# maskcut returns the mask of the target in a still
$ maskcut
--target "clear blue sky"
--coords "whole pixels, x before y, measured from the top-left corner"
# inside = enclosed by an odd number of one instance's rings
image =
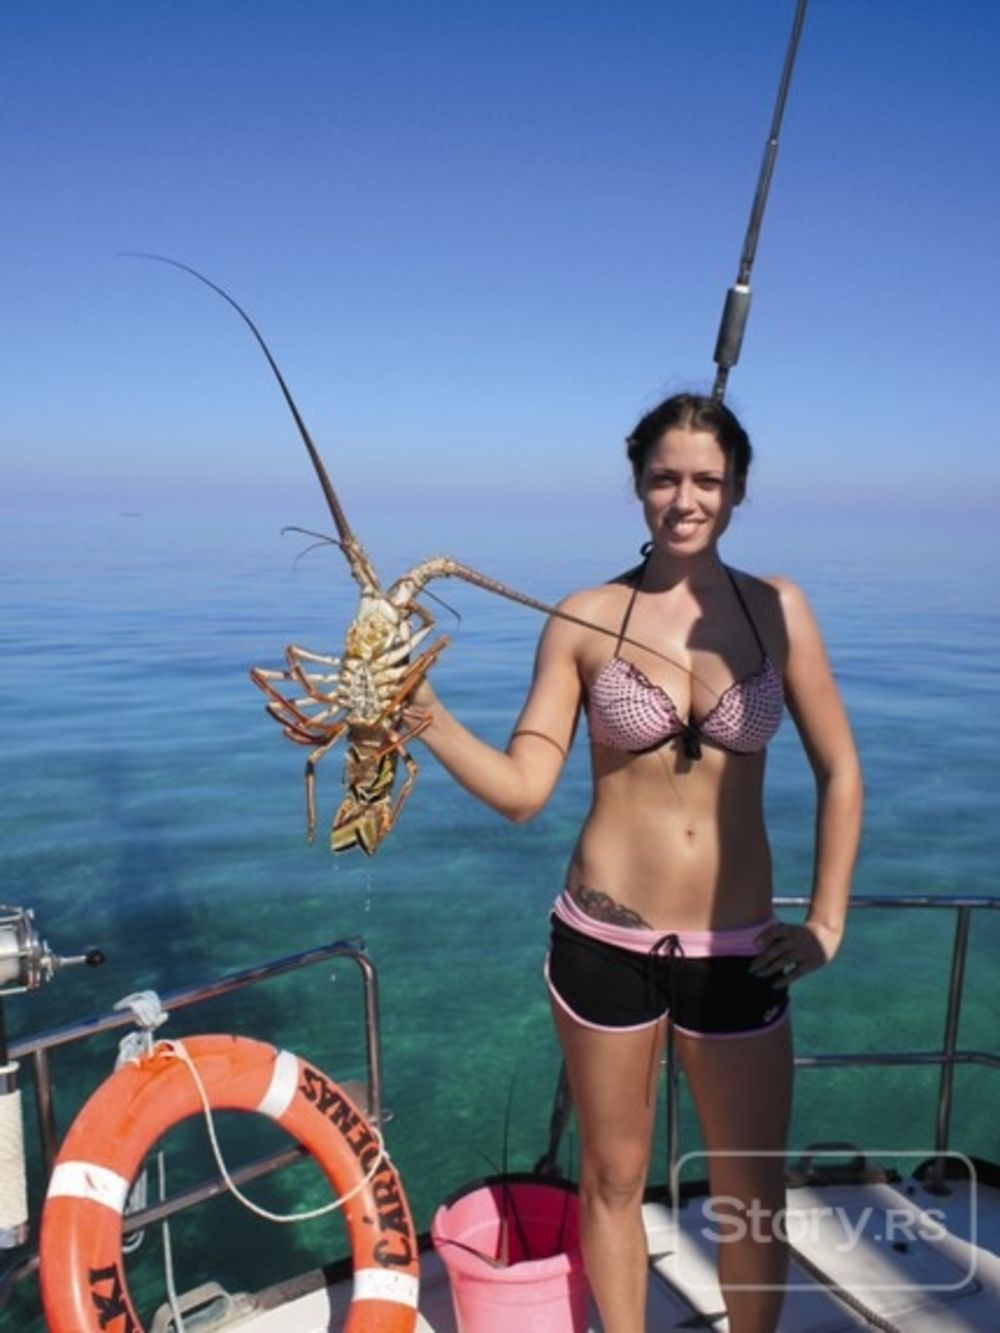
[[[228,307],[180,273],[114,256],[118,250],[155,250],[191,263],[230,290],[261,324],[340,486],[353,498],[379,491],[401,509],[429,497],[473,508],[530,483],[544,504],[591,504],[624,484],[619,442],[639,414],[674,387],[708,387],[720,303],[736,268],[794,6],[791,0],[365,0],[38,0],[0,10],[4,392],[1,420],[5,498],[53,504],[80,499],[140,510],[183,499],[275,507],[276,521],[316,519],[309,468],[260,354]],[[729,395],[758,443],[758,488],[821,506],[985,509],[1000,498],[1000,383],[998,321],[1000,6],[993,0],[811,0],[754,277],[754,310]]]

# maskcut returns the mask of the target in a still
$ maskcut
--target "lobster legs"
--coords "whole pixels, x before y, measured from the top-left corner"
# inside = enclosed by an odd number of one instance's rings
[[[268,695],[267,711],[279,722],[286,736],[296,743],[313,746],[305,765],[305,780],[307,839],[313,840],[316,822],[316,766],[346,732],[350,734],[344,765],[345,797],[333,818],[329,833],[331,850],[340,851],[357,846],[370,856],[393,826],[413,786],[418,768],[405,746],[429,725],[429,719],[405,731],[385,722],[386,717],[396,717],[449,642],[444,635],[410,663],[383,665],[383,672],[397,676],[394,693],[382,706],[382,715],[367,722],[352,718],[346,707],[338,701],[341,671],[319,672],[306,670],[305,664],[338,668],[341,660],[290,646],[286,654],[288,666],[281,670],[253,669],[252,680]],[[283,695],[272,681],[294,682],[307,692],[295,700]],[[407,775],[393,799],[398,760],[402,760]],[[426,632],[426,627],[414,635],[410,645]]]

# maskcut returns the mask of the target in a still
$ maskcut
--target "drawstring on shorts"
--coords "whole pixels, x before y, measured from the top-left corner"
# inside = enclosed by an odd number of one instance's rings
[[[646,992],[645,997],[647,1004],[651,998],[651,991],[655,978],[655,965],[657,961],[665,961],[668,966],[667,984],[669,1005],[666,1054],[669,1079],[672,1087],[675,1077],[674,1030],[677,990],[676,962],[686,956],[679,935],[675,932],[669,932],[657,939],[646,954],[645,980]],[[654,1048],[655,1052],[656,1031],[654,1027]]]
[[[685,957],[685,952],[679,936],[676,932],[668,932],[655,941],[646,954],[645,980],[646,984],[645,1002],[649,1003],[651,996],[651,989],[655,980],[655,962],[662,959],[669,964],[668,979],[668,993],[671,1016],[675,1007],[676,995],[676,978],[673,963],[675,959]]]

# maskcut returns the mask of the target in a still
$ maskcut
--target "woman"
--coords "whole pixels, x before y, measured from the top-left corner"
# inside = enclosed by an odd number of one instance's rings
[[[590,723],[594,796],[554,909],[547,977],[581,1135],[580,1203],[583,1258],[605,1333],[639,1333],[645,1326],[646,1254],[641,1212],[653,1125],[656,1073],[668,1021],[698,1113],[707,1152],[715,1218],[733,1217],[719,1227],[719,1269],[732,1333],[759,1333],[776,1328],[787,1261],[781,1228],[766,1226],[784,1207],[783,1160],[791,1101],[791,1047],[787,987],[834,958],[842,936],[860,824],[861,786],[857,754],[817,627],[801,590],[784,578],[759,579],[726,567],[717,549],[735,508],[744,497],[752,446],[730,409],[704,396],[677,394],[643,417],[627,445],[649,536],[641,566],[599,587],[572,594],[561,609],[614,633],[615,637],[554,617],[542,633],[531,690],[505,753],[480,741],[451,716],[424,682],[406,713],[409,725],[426,724],[421,739],[464,787],[509,818],[522,822],[541,810],[559,778],[582,705]],[[780,721],[784,701],[794,720],[816,779],[818,802],[811,908],[803,925],[783,924],[773,917],[770,855],[763,817],[764,748]]]

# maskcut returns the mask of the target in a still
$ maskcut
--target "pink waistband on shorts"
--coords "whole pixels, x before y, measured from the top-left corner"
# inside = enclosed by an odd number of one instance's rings
[[[615,946],[639,953],[661,952],[664,939],[670,934],[676,935],[680,951],[685,957],[738,956],[753,956],[762,950],[755,937],[774,920],[773,916],[758,924],[734,929],[671,932],[643,927],[624,927],[596,919],[583,911],[565,888],[554,901],[553,914],[565,924],[587,936]]]

